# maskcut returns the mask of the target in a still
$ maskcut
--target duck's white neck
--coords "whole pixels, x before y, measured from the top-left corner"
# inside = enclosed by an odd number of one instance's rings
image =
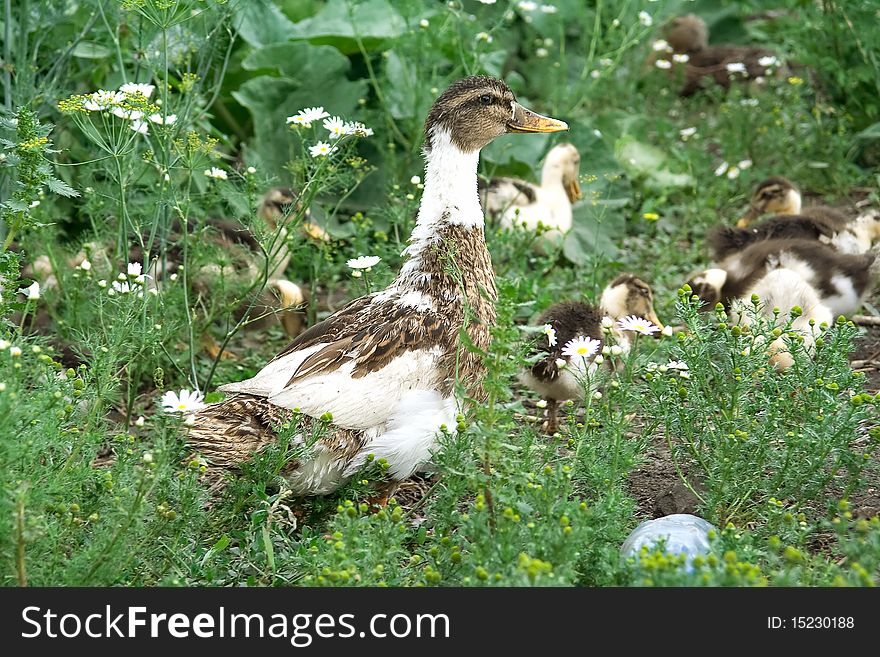
[[[407,258],[397,278],[396,287],[410,287],[424,283],[431,274],[422,267],[422,252],[441,240],[443,231],[453,226],[477,230],[482,238],[484,219],[477,188],[477,169],[480,151],[464,152],[452,142],[448,133],[444,131],[435,131],[432,136],[432,147],[426,154],[426,168],[424,188],[418,213],[416,226],[410,238],[410,243],[403,253]]]
[[[541,188],[548,189],[555,187],[563,190],[563,180],[564,176],[563,167],[555,163],[547,162],[542,169]]]
[[[483,226],[483,216],[477,189],[477,170],[479,158],[479,151],[463,152],[451,141],[449,133],[445,131],[435,131],[432,136],[432,148],[426,154],[426,168],[424,190],[419,209],[417,228],[424,225],[432,225],[441,219],[446,223],[470,226]]]

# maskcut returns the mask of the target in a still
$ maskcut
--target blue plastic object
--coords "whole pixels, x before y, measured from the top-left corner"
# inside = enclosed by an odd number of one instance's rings
[[[717,531],[711,523],[699,517],[688,514],[674,514],[643,522],[634,529],[621,546],[621,553],[624,557],[637,556],[643,546],[654,546],[665,538],[664,552],[671,554],[687,554],[687,569],[690,570],[691,561],[697,555],[707,554],[710,549],[708,534],[711,529]]]

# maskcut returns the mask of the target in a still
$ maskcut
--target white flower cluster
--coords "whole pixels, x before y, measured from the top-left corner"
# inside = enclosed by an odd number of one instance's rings
[[[158,113],[153,113],[146,116],[141,111],[123,108],[123,104],[133,96],[137,94],[142,95],[145,99],[150,99],[156,88],[153,84],[128,82],[122,85],[118,91],[99,90],[87,96],[83,106],[84,110],[107,112],[119,118],[130,121],[130,129],[140,134],[149,135],[149,123],[160,125],[173,125],[178,119],[176,114],[163,115]]]
[[[372,129],[359,122],[346,122],[341,117],[335,116],[331,117],[322,106],[303,108],[295,115],[287,117],[286,122],[290,126],[310,128],[314,122],[322,120],[322,126],[328,131],[330,140],[335,140],[347,135],[355,135],[361,137],[369,137],[375,133]],[[338,149],[325,141],[319,141],[308,147],[310,155],[314,158],[327,156]]]
[[[677,360],[670,360],[667,364],[663,365],[653,362],[647,364],[646,371],[651,373],[670,374],[676,374],[681,378],[687,379],[690,378],[689,367],[685,361]]]

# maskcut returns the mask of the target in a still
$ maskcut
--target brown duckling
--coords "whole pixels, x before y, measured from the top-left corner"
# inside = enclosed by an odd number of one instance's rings
[[[687,55],[684,71],[685,84],[679,95],[686,97],[705,87],[709,79],[726,89],[730,87],[732,81],[753,80],[764,77],[778,69],[778,61],[772,51],[761,47],[726,44],[722,45],[708,45],[709,31],[704,20],[695,14],[688,14],[673,19],[664,26],[663,31],[665,39],[676,55]]]
[[[593,340],[597,353],[606,339],[603,330],[603,318],[609,324],[618,345],[626,352],[631,347],[628,333],[617,328],[616,321],[632,314],[647,319],[657,326],[659,332],[663,327],[654,310],[652,290],[647,283],[630,274],[623,274],[614,279],[603,291],[598,306],[577,301],[563,301],[550,306],[539,316],[538,323],[548,328],[536,343],[536,353],[544,356],[520,376],[520,381],[547,401],[547,432],[553,435],[558,429],[558,405],[568,399],[583,399],[584,387],[581,381],[596,357],[594,353],[585,358],[575,357],[562,353],[567,344],[578,337]]]
[[[764,180],[757,185],[751,197],[748,210],[737,223],[737,227],[744,228],[750,225],[752,221],[766,214],[779,215],[799,215],[820,220],[830,228],[836,231],[846,227],[850,220],[839,211],[828,206],[818,205],[802,207],[802,195],[796,185],[786,178],[779,176],[774,176]]]
[[[795,272],[816,291],[822,304],[835,316],[854,314],[870,292],[876,277],[875,254],[852,254],[842,253],[821,242],[799,239],[772,239],[753,244],[742,251],[729,256],[716,267],[699,273],[688,282],[693,292],[703,300],[706,309],[721,301],[727,308],[736,299],[750,299],[754,286],[770,271],[777,269],[788,269]],[[781,298],[781,293],[774,296]]]

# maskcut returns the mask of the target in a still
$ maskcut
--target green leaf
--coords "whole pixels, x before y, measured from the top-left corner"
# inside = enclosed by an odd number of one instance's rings
[[[79,192],[74,189],[65,182],[53,177],[48,179],[46,183],[50,191],[61,196],[68,197],[78,197],[80,196]]]
[[[250,45],[256,47],[289,40],[296,33],[296,26],[269,0],[249,0],[245,2],[237,3],[233,23],[242,38]]]
[[[290,38],[308,40],[313,43],[330,44],[347,54],[359,51],[356,39],[360,37],[368,51],[379,46],[385,41],[396,38],[404,34],[407,28],[404,20],[387,0],[367,0],[351,8],[350,14],[348,2],[330,2],[315,16],[297,23]]]
[[[254,51],[243,60],[242,67],[247,70],[272,70],[290,78],[316,84],[345,75],[351,66],[349,60],[332,46],[317,46],[302,42],[271,44]]]
[[[386,93],[390,113],[396,119],[402,119],[413,118],[418,111],[418,117],[424,114],[419,106],[418,85],[418,76],[413,63],[400,57],[393,49],[388,54],[385,67],[385,73],[389,86]]]
[[[674,173],[664,166],[668,158],[666,153],[658,148],[640,141],[628,135],[618,139],[615,145],[616,159],[633,179],[644,179],[647,186],[654,189],[691,186],[695,184],[693,177],[685,173]]]
[[[85,41],[81,41],[73,48],[72,55],[75,57],[87,59],[102,59],[110,56],[111,52],[109,48],[97,43]]]

